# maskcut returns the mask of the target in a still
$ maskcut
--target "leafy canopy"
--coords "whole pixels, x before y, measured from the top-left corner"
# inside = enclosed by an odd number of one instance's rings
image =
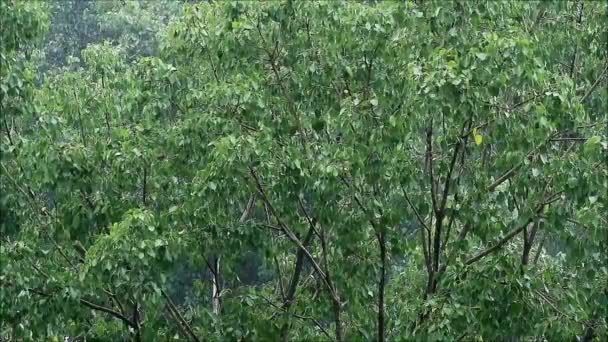
[[[2,1],[2,132],[0,337],[15,340],[73,339],[230,341],[237,340],[497,340],[507,338],[543,338],[547,340],[600,340],[607,330],[606,206],[607,180],[607,5],[603,2],[479,2],[475,1],[355,2],[305,1],[179,3],[134,1],[65,6],[101,26],[105,41],[89,31],[67,40],[72,18],[67,9],[54,8],[50,38],[40,50],[32,46],[49,26],[49,8],[41,2]],[[41,53],[58,44],[80,59]]]

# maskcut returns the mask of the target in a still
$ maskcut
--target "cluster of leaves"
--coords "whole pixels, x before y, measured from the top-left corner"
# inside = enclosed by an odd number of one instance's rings
[[[43,33],[49,12],[41,3],[2,2],[3,38],[2,105],[2,233],[0,287],[0,337],[11,339],[97,338],[104,340],[339,340],[498,340],[508,338],[543,338],[548,340],[601,339],[607,332],[606,206],[608,141],[606,134],[608,56],[605,2],[315,2],[222,2],[187,4],[175,21],[151,15],[171,7],[170,18],[182,7],[169,1],[86,4],[105,14],[95,18],[113,41],[78,46],[81,63],[48,71],[40,85],[34,81],[36,58],[17,58],[24,44]]]
[[[64,0],[49,2],[51,19],[51,24],[42,48],[46,56],[46,63],[39,66],[46,73],[50,69],[68,65],[81,58],[81,51],[91,44],[97,44],[107,40],[116,46],[118,45],[127,50],[130,59],[136,59],[143,56],[156,55],[159,38],[169,21],[176,17],[180,13],[182,6],[182,1],[171,1],[163,0],[151,1],[139,0],[123,1],[119,0],[101,1]]]

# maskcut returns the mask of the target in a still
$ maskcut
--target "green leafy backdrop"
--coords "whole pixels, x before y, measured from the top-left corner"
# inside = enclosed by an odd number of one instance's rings
[[[2,1],[1,97],[2,129],[0,337],[8,340],[211,341],[337,340],[350,341],[604,340],[607,333],[607,125],[608,34],[606,2],[361,1],[181,2],[171,1],[56,2]]]

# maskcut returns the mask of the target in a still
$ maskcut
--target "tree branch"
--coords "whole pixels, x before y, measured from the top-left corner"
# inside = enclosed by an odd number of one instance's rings
[[[583,103],[585,102],[597,87],[599,84],[604,75],[608,69],[608,63],[605,68],[603,70],[590,88],[584,95],[581,99],[580,102]]]
[[[583,9],[584,3],[582,0],[580,0],[576,2],[577,8],[577,17],[576,26],[578,26],[581,24],[582,20]],[[575,49],[571,62],[569,74],[571,79],[574,75],[574,71],[576,63],[578,52],[578,44],[575,43]]]
[[[201,342],[194,333],[191,327],[183,317],[169,296],[162,288],[161,292],[174,316],[178,321],[183,329],[185,329],[186,334],[195,342]]]
[[[421,235],[421,241],[423,249],[423,253],[425,260],[425,264],[427,268],[427,272],[430,273],[431,271],[431,264],[429,252],[430,244],[430,234],[431,234],[430,230],[421,217],[417,210],[413,204],[410,200],[405,189],[402,184],[400,184],[402,191],[407,202],[414,212],[417,219],[423,229],[420,229]]]
[[[364,214],[366,218],[374,230],[377,238],[381,232],[380,232],[375,222],[364,205],[362,203],[359,197],[357,196],[356,189],[354,189],[353,192],[353,197],[358,206]],[[352,188],[350,184],[348,183],[344,177],[340,176],[340,177],[342,181],[347,187]]]
[[[244,210],[239,220],[239,224],[243,224],[251,215],[255,202],[255,195],[251,195],[250,199],[249,199],[245,209]]]
[[[300,314],[292,313],[288,312],[285,308],[281,307],[280,307],[275,304],[270,300],[261,294],[260,297],[262,298],[269,304],[273,307],[277,309],[281,310],[297,318],[299,318],[305,320],[311,320],[321,331],[328,339],[332,340],[331,336],[329,334],[326,330],[320,323],[320,322],[312,317],[308,316],[298,315]]]
[[[433,160],[432,137],[432,132],[433,126],[431,118],[431,123],[426,132],[426,142],[427,148],[426,157],[428,162],[429,174],[429,178],[431,190],[431,195],[433,210],[436,215],[439,211],[436,201],[436,191],[433,167]]]
[[[547,236],[546,233],[543,236],[543,237],[537,248],[533,263],[536,265],[540,256]]]
[[[254,169],[250,167],[250,173],[255,182],[257,188],[264,201],[279,224],[279,226],[282,230],[287,236],[304,254],[308,258],[315,270],[321,277],[328,288],[334,300],[338,298],[332,285],[328,281],[327,277],[325,273],[314,259],[310,253],[302,243],[281,219],[276,210],[268,198]]]
[[[529,158],[533,155],[555,137],[559,133],[554,133],[539,145],[528,152],[525,158],[521,160],[521,161],[506,172],[493,182],[486,190],[488,192],[492,192],[501,184],[512,177],[515,173],[520,168],[524,165],[524,161]]]
[[[288,309],[293,302],[297,288],[303,265],[304,257],[304,253],[302,249],[298,249],[296,256],[296,261],[293,274],[291,278],[289,287],[285,296],[283,303],[283,308]],[[313,238],[314,234],[313,226],[311,225],[305,237],[303,245],[306,247],[308,247]]]
[[[276,256],[273,256],[273,260],[275,264],[277,271],[278,281],[277,281],[281,297],[281,298],[285,303],[286,298],[285,287],[284,289],[283,280],[283,275],[281,271],[280,265]]]
[[[535,211],[533,216],[528,219],[524,224],[509,231],[505,236],[492,246],[478,253],[472,257],[466,260],[465,264],[469,265],[496,251],[518,234],[524,230],[543,210],[546,205],[548,205],[557,200],[562,192],[560,191],[552,196],[547,200],[538,205]]]
[[[385,294],[387,250],[386,249],[386,235],[382,227],[378,227],[372,216],[370,214],[357,195],[356,190],[353,189],[353,196],[358,206],[367,218],[375,233],[379,245],[380,253],[380,275],[378,283],[378,311],[377,324],[378,332],[377,330],[378,341],[381,342],[385,341],[385,310],[384,308],[385,304],[384,300]],[[346,186],[352,189],[344,177],[340,176],[341,180],[345,183]]]
[[[459,138],[456,146],[454,149],[444,186],[442,200],[441,198],[440,210],[443,214],[447,201],[452,175],[460,149],[464,143],[465,140],[463,138]],[[461,134],[468,129],[466,129],[467,123],[470,127],[470,120],[467,120],[463,125],[462,129]]]
[[[304,253],[302,249],[298,249],[296,256],[296,260],[294,270],[292,276],[290,280],[289,287],[286,294],[283,289],[281,277],[279,280],[281,288],[283,292],[283,303],[281,309],[287,312],[294,301],[297,289],[301,275],[303,267]],[[314,236],[314,232],[313,225],[311,224],[304,241],[304,246],[308,247]],[[283,324],[281,331],[281,341],[288,341],[288,332],[289,326],[287,322]],[[277,269],[279,266],[277,262]]]
[[[496,251],[502,247],[502,246],[508,242],[515,236],[525,229],[525,227],[533,221],[533,218],[530,218],[526,223],[520,226],[513,229],[509,232],[500,240],[493,246],[482,251],[467,260],[464,264],[469,265]]]
[[[266,48],[266,42],[261,31],[260,21],[258,19],[257,26],[257,30],[264,45],[262,49],[266,52],[276,81],[280,88],[286,101],[289,110],[295,119],[298,131],[302,130],[301,120],[298,112],[296,109],[294,101],[292,97],[287,90],[280,77],[279,71],[277,68],[275,54]],[[278,45],[278,39],[275,43],[275,51],[277,51]]]
[[[413,204],[409,198],[409,197],[402,184],[400,184],[402,191],[407,202],[414,212],[415,215],[418,221],[425,230],[430,234],[430,230],[428,226],[427,226],[414,205]]]
[[[137,325],[122,314],[116,311],[109,308],[98,305],[86,300],[81,298],[79,301],[80,303],[81,304],[94,310],[104,312],[122,321],[128,326],[134,329],[137,329]]]

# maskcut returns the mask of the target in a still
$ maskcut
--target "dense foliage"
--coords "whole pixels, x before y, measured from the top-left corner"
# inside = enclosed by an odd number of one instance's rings
[[[604,2],[359,1],[183,2],[164,1],[44,2],[1,0],[1,208],[0,340],[121,340],[261,341],[284,340],[392,341],[497,340],[597,341],[606,339],[608,323],[607,215],[608,5]]]

